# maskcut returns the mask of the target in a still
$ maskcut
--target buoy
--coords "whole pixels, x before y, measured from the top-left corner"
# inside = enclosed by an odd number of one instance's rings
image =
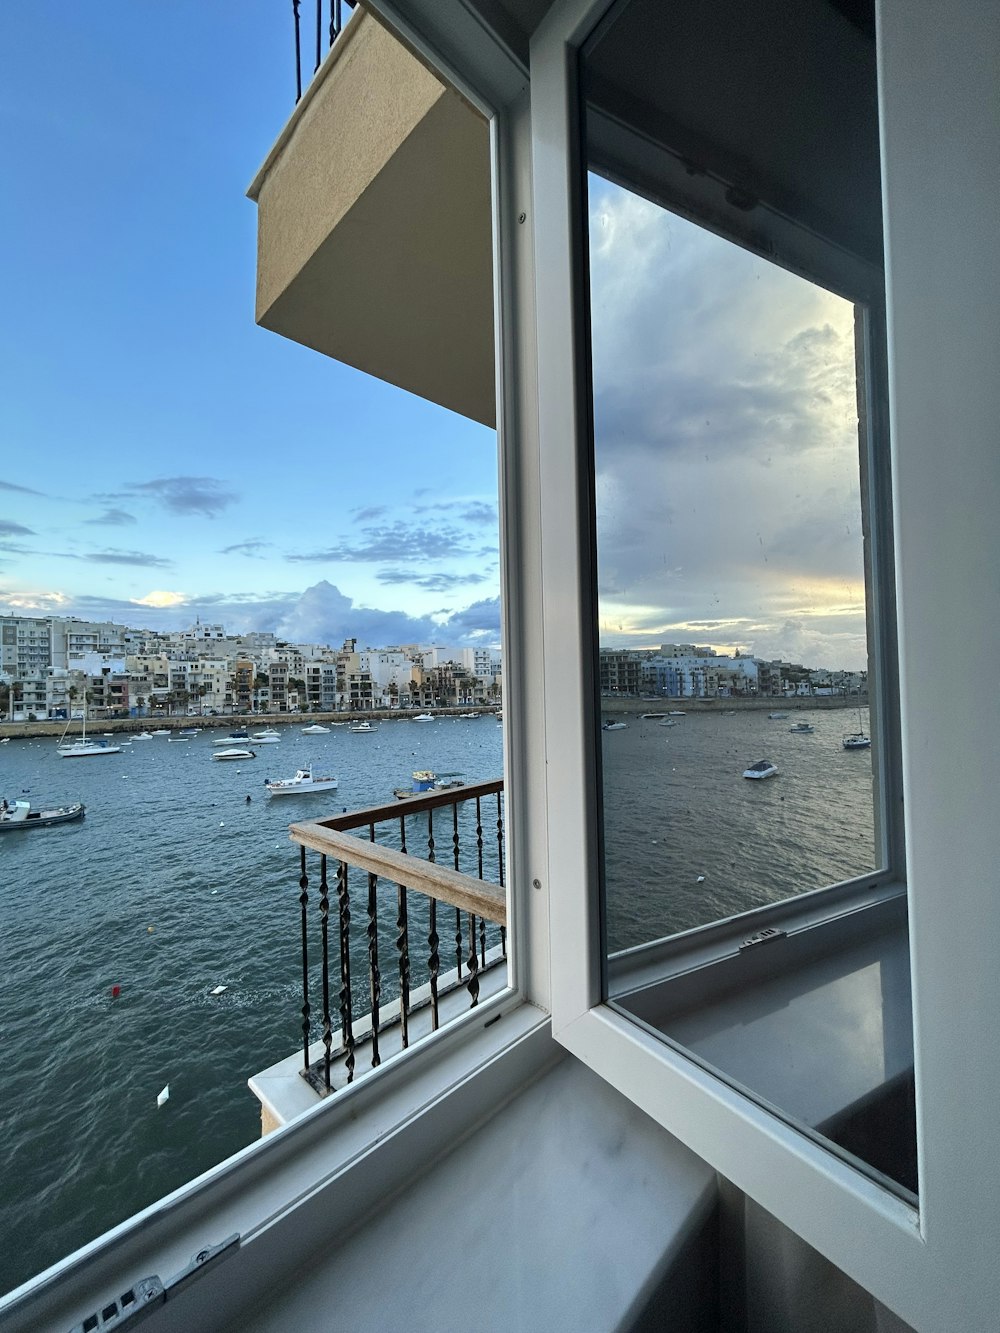
[[[154,931],[154,927],[151,925],[147,927],[147,933],[152,934]]]
[[[160,1092],[157,1097],[157,1107],[160,1108],[169,1100],[169,1083]]]
[[[219,827],[224,829],[225,825],[224,821],[220,821]]]
[[[252,799],[251,795],[247,794],[245,798],[246,803],[251,803]]]
[[[696,882],[700,883],[704,882],[705,878],[705,876],[700,874],[697,878]]]
[[[121,988],[119,984],[114,984],[111,989],[111,996],[113,999],[120,997]]]
[[[221,994],[225,992],[228,988],[227,986],[219,984],[209,992],[212,996],[216,996]]]

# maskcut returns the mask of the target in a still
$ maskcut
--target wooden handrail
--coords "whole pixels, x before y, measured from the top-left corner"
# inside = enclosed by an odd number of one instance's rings
[[[360,838],[332,827],[334,819],[293,824],[289,830],[290,839],[296,844],[309,847],[334,859],[357,867],[502,926],[507,924],[506,899],[503,890],[497,886],[464,874],[438,863],[433,863]],[[378,807],[343,818],[355,819],[364,814],[363,824],[375,821],[375,810],[389,809],[395,817],[417,804],[417,800],[401,802],[391,807]],[[454,803],[455,792],[430,797],[435,804]],[[496,791],[498,783],[476,785]]]
[[[502,792],[504,783],[502,778],[486,782],[476,783],[424,793],[395,800],[391,803],[365,808],[351,812],[314,821],[319,826],[338,832],[344,832],[437,808],[452,805]]]

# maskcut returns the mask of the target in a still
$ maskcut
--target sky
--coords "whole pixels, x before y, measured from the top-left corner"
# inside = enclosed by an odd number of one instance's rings
[[[867,667],[853,305],[607,181],[590,177],[590,236],[600,638],[608,646],[696,643],[833,669],[861,670]]]
[[[199,616],[235,632],[260,629],[308,642],[484,644],[499,643],[496,433],[254,326],[256,210],[244,193],[295,104],[292,6],[282,0],[91,0],[75,5],[36,0],[0,5],[0,105],[5,153],[0,235],[5,270],[0,345],[0,613],[73,615],[157,628],[184,628]],[[412,468],[414,454],[434,459],[433,467]]]
[[[6,148],[0,238],[6,263],[0,345],[0,613],[73,615],[155,628],[185,628],[199,616],[234,633],[260,629],[302,642],[492,644],[500,642],[496,434],[254,325],[256,210],[244,192],[294,106],[292,7],[283,0],[91,0],[0,4],[0,108]],[[606,182],[591,177],[590,213],[601,644],[614,647],[689,641],[834,668],[861,669],[866,663],[851,306]]]

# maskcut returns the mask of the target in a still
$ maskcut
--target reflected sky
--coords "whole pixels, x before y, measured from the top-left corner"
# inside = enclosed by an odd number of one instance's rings
[[[867,667],[853,305],[596,176],[589,183],[601,644],[608,647],[654,646],[662,642],[696,642],[835,670]]]

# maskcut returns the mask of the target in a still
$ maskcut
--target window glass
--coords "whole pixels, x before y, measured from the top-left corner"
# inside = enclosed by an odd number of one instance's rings
[[[897,821],[885,815],[897,770],[892,749],[892,601],[884,554],[890,537],[880,359],[881,249],[874,46],[869,33],[826,5],[776,6],[762,15],[718,2],[696,7],[639,0],[617,7],[583,50],[596,572],[595,584],[603,914],[608,997],[627,1014],[904,1192],[916,1192],[912,1041],[905,894],[890,882],[899,866]]]

